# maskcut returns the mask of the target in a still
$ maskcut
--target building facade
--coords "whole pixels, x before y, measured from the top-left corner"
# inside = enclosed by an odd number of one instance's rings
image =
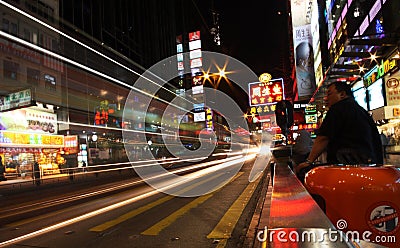
[[[163,59],[176,54],[176,36],[196,29],[197,22],[179,23],[198,11],[192,6],[191,11],[187,11],[186,1],[167,2],[145,1],[55,1],[51,0],[29,1],[1,1],[0,7],[2,25],[0,33],[0,98],[1,102],[0,123],[0,154],[8,164],[8,173],[18,176],[31,172],[33,162],[38,160],[43,174],[53,174],[62,173],[71,168],[82,166],[83,162],[94,168],[100,164],[129,161],[123,144],[130,143],[131,153],[139,159],[145,159],[141,154],[147,148],[158,157],[157,143],[160,139],[160,130],[171,133],[170,137],[174,137],[178,116],[168,115],[161,117],[166,106],[162,93],[158,100],[151,102],[151,107],[146,106],[146,89],[137,89],[132,85],[148,67]],[[136,142],[134,136],[127,140],[122,137],[123,129],[132,129],[136,132],[147,133],[146,139],[153,140],[153,144],[150,148],[147,142]],[[129,113],[133,118],[123,121],[124,106],[130,100],[136,108]],[[139,120],[146,112],[145,119]],[[173,89],[173,85],[165,87]]]

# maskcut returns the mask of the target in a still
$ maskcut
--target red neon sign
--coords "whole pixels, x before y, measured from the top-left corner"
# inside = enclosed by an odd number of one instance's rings
[[[262,83],[258,82],[252,83],[249,84],[249,96],[250,106],[267,105],[273,104],[279,101],[284,100],[284,96],[283,79],[273,79],[275,80],[270,80],[269,83]]]

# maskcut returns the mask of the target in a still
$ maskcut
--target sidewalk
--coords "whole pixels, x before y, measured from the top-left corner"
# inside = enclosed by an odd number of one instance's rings
[[[57,184],[69,184],[81,182],[89,182],[94,181],[101,180],[105,182],[114,180],[125,179],[137,176],[132,168],[121,170],[99,171],[88,171],[76,170],[73,174],[63,173],[51,175],[45,175],[41,177],[41,183],[39,187],[35,182],[30,175],[24,178],[20,177],[10,177],[5,181],[0,181],[0,195],[9,192],[14,192],[21,191],[38,188],[43,188],[51,186]]]
[[[0,181],[0,192],[4,190],[17,189],[36,187],[37,187],[34,180],[31,176],[27,176],[23,178],[21,177],[16,177],[10,176],[12,177],[5,177],[8,179],[5,181]],[[50,175],[42,176],[41,179],[41,184],[44,184],[57,183],[62,181],[67,182],[69,179],[68,174],[56,174],[54,175]]]

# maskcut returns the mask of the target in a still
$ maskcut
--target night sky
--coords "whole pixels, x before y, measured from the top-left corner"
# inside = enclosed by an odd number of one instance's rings
[[[267,2],[243,1],[239,4],[226,0],[214,0],[215,8],[220,16],[220,31],[222,44],[224,53],[237,59],[245,64],[258,75],[267,72],[275,78],[283,77],[282,61],[285,56],[283,52],[288,49],[287,34],[287,18],[285,18],[285,1],[268,1],[268,6],[266,7]],[[222,89],[234,97],[245,113],[249,107],[247,95],[239,89],[234,90],[230,89]]]
[[[258,75],[265,72],[269,72],[274,78],[283,76],[279,73],[283,54],[283,49],[287,49],[287,42],[285,37],[287,36],[287,21],[285,17],[285,1],[270,1],[266,2],[252,1],[242,1],[241,4],[236,4],[230,1],[224,0],[215,0],[215,7],[220,15],[220,24],[221,40],[229,55],[238,59],[247,65]]]

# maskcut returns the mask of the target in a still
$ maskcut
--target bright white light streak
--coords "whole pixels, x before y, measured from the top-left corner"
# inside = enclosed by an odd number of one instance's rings
[[[76,43],[93,52],[108,60],[125,69],[135,74],[140,77],[141,77],[154,84],[160,86],[160,85],[150,79],[143,76],[139,73],[122,64],[117,61],[112,59],[87,45],[62,32],[56,28],[40,20],[18,8],[1,0],[0,1],[0,3],[13,10],[30,19],[35,22],[36,22],[45,27],[71,40]],[[182,98],[181,96],[180,95],[176,95],[176,93],[164,87],[163,88],[176,96]],[[145,71],[146,69],[141,66],[133,61],[129,61],[139,67]],[[156,77],[162,81],[166,81],[156,75],[152,74],[155,78]],[[132,88],[138,91],[140,91],[138,89],[134,88]],[[183,99],[189,102],[186,98],[183,98]],[[52,52],[48,53],[49,54]]]
[[[24,240],[30,239],[44,234],[70,225],[79,222],[93,217],[106,212],[116,209],[135,202],[142,199],[152,196],[159,193],[158,189],[148,192],[124,201],[117,203],[111,205],[91,212],[85,214],[59,223],[52,225],[30,233],[8,240],[0,243],[0,247],[3,247],[20,242]],[[167,185],[164,189],[159,189],[163,191],[176,186],[176,184],[182,183],[186,183],[185,181],[181,181],[176,183]]]
[[[57,123],[61,124],[65,124],[84,127],[90,128],[103,129],[104,129],[120,131],[135,133],[141,133],[154,135],[161,136],[166,136],[175,137],[175,134],[164,134],[151,132],[147,131],[135,130],[126,129],[111,127],[107,127],[92,125],[80,123],[64,121],[57,121]],[[191,138],[193,137],[187,136],[179,136],[182,137],[187,137]],[[0,33],[1,35],[1,30]]]
[[[70,225],[93,217],[104,213],[124,206],[146,198],[154,195],[174,187],[191,181],[193,177],[186,177],[184,178],[180,177],[175,183],[167,182],[169,184],[160,189],[151,191],[134,197],[91,212],[82,215],[47,227],[41,229],[6,241],[0,242],[0,247],[4,247],[13,244],[42,235],[49,232],[65,227]],[[234,164],[244,161],[252,159],[255,157],[255,154],[244,157],[241,157],[231,161],[223,163],[218,166],[206,168],[204,171],[196,172],[193,174],[202,175],[207,174],[214,171],[223,169]]]
[[[73,201],[78,199],[82,199],[96,195],[105,193],[119,189],[135,185],[143,181],[139,179],[132,182],[126,183],[111,187],[109,187],[106,189],[98,190],[83,194],[80,194],[76,196],[69,196],[68,198],[48,201],[38,203],[42,206],[51,206],[57,204]],[[231,158],[222,160],[212,161],[205,163],[189,166],[179,169],[173,171],[173,173],[178,173],[188,171],[195,169],[200,169],[204,167],[210,166],[241,158],[241,156]],[[23,207],[15,208],[15,210],[19,209],[23,209],[28,207],[32,207],[39,204],[35,203],[30,205],[24,205]],[[161,174],[148,178],[153,179],[161,178],[168,175],[166,174]],[[181,160],[184,161],[190,161],[196,159]],[[92,173],[98,173],[103,171],[96,171]],[[132,169],[132,167],[126,167],[126,169]],[[151,165],[159,165],[155,163]],[[6,216],[14,216],[12,214]]]
[[[81,64],[73,60],[67,58],[48,50],[26,41],[2,31],[0,31],[0,35],[5,37],[16,42],[24,45],[33,49],[49,55],[80,68],[88,71],[94,74],[124,86],[130,89],[134,90],[151,98],[155,97],[151,94],[134,87],[124,82],[98,71],[87,66]],[[184,108],[176,105],[168,101],[158,98],[158,100],[167,104],[175,107],[184,111],[188,110]],[[0,0],[0,4],[2,1]],[[145,78],[148,80],[150,79]]]
[[[222,150],[226,152],[222,152],[218,153],[213,153],[212,157],[213,156],[230,155],[236,155],[245,154],[258,153],[260,151],[259,148],[255,147],[256,148],[252,148],[244,149],[240,151],[234,152],[229,151],[231,150]]]
[[[237,164],[241,164],[244,162],[255,158],[256,154],[251,154],[253,155],[241,156],[237,156],[231,159],[225,159],[224,162],[217,164],[214,166],[208,166],[210,162],[208,162],[198,165],[202,166],[207,168],[188,174],[190,175],[184,175],[177,178],[172,179],[172,181],[176,181],[176,185],[180,180],[181,182],[181,178],[192,179],[199,178],[208,174],[215,174],[215,172],[222,171],[226,171],[226,168],[230,167]],[[164,187],[168,184],[172,182],[170,181],[166,181],[168,182],[160,182],[157,186],[156,188]],[[222,184],[218,187],[221,187],[225,184]],[[217,191],[218,188],[213,189]]]
[[[35,22],[36,22],[45,27],[65,37],[97,54],[110,61],[139,76],[141,74],[137,72],[110,58],[96,50],[74,38],[64,33],[50,25],[40,20],[18,8],[1,0],[0,1],[0,3],[13,10],[30,19]],[[144,70],[147,70],[141,66],[140,65],[135,63],[135,65],[139,67]]]
[[[113,59],[103,54],[89,46],[70,36],[62,32],[56,28],[34,17],[20,9],[19,9],[12,5],[0,0],[0,3],[13,10],[30,19],[35,22],[36,22],[45,27],[71,40],[76,43],[93,52],[108,60],[121,67],[139,76],[144,78],[150,82],[154,84],[158,85],[157,83],[149,79],[144,77],[139,73],[135,71]],[[133,61],[129,61],[139,67],[145,71],[146,69]],[[156,75],[152,75],[160,79],[160,80],[165,81]],[[172,93],[175,93],[166,88],[164,88]]]

